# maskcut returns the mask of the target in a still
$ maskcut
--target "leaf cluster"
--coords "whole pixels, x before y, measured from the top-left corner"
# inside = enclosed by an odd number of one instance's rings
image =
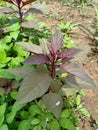
[[[63,107],[63,96],[66,96],[66,90],[67,88],[74,89],[86,88],[97,89],[96,85],[95,84],[87,74],[83,72],[83,71],[75,62],[83,59],[87,53],[87,50],[88,46],[83,47],[79,46],[74,48],[68,49],[64,49],[62,48],[63,44],[63,38],[62,34],[58,29],[53,36],[50,43],[44,39],[42,39],[41,44],[37,45],[25,42],[18,42],[17,44],[21,45],[23,49],[31,53],[31,55],[25,59],[24,64],[37,65],[37,68],[35,69],[31,67],[27,67],[23,66],[23,67],[6,70],[9,73],[23,79],[23,80],[20,84],[19,92],[17,101],[15,102],[18,104],[27,103],[38,98],[42,97],[43,100],[46,107],[54,114],[56,118],[59,118],[61,112]],[[83,52],[80,50],[84,50],[85,47],[86,50]]]
[[[0,96],[0,115],[0,129],[2,130],[6,129],[7,130],[13,129],[24,130],[22,129],[29,130],[33,129],[36,130],[55,130],[65,129],[72,130],[74,127],[74,130],[76,130],[76,126],[78,123],[79,122],[77,117],[75,116],[75,112],[70,108],[69,110],[68,108],[63,110],[60,116],[60,120],[58,120],[48,111],[47,110],[42,100],[34,101],[32,103],[28,104],[21,104],[17,105],[14,103],[17,98],[17,91],[14,91],[12,92],[6,96],[7,95],[2,96],[2,97]],[[66,121],[66,122],[64,121],[65,119]],[[71,125],[70,126],[70,127],[67,126]]]

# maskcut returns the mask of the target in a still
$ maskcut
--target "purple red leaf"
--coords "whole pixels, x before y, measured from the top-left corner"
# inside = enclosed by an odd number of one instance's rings
[[[48,56],[47,56],[43,54],[35,54],[37,55],[32,55],[27,58],[24,62],[24,63],[29,64],[36,64],[39,65],[37,64],[48,63],[50,61]]]
[[[73,63],[68,63],[70,64],[65,64],[61,65],[61,71],[66,72],[67,72],[76,76],[80,78],[85,81],[90,83],[93,84],[92,81],[92,79],[84,72],[83,71],[78,65]]]
[[[71,49],[66,49],[61,52],[58,56],[58,58],[63,58],[61,59],[66,58],[71,58],[75,56],[75,53],[76,55],[79,51],[80,53],[80,49],[73,48]]]
[[[23,3],[23,7],[24,6],[33,2],[37,0],[26,0],[28,1],[22,2]]]
[[[51,42],[52,48],[55,54],[56,54],[58,50],[62,47],[63,41],[63,37],[61,31],[57,30],[52,38]]]

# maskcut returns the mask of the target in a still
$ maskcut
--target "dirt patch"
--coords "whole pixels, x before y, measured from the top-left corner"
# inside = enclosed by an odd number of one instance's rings
[[[50,3],[46,5],[51,9],[51,13],[48,15],[43,15],[45,16],[39,15],[37,16],[39,20],[45,22],[48,26],[54,30],[57,28],[60,23],[65,22],[72,21],[74,23],[79,23],[83,25],[84,26],[92,25],[95,20],[95,12],[93,7],[91,6],[85,7],[82,12],[77,9],[73,9],[72,7],[66,6],[62,6],[60,2],[56,1],[50,1]],[[80,63],[79,64],[84,71],[95,81],[98,82],[98,51],[97,53],[93,53],[92,49],[91,51],[87,57],[86,56],[85,60]],[[98,119],[98,91],[94,90],[86,90],[86,95],[83,100],[84,100],[84,105],[90,113],[92,117],[94,120]],[[91,46],[91,48],[93,48],[92,44],[92,40],[87,36],[91,36],[90,35],[87,31],[88,34],[87,34],[82,31],[84,30],[78,29],[76,31],[75,29],[73,36],[72,34],[72,38],[74,42],[74,44],[85,45],[87,45],[86,44]],[[79,130],[92,130],[91,121],[90,119],[86,119],[85,122],[81,122]],[[55,15],[56,13],[59,18],[51,18],[51,16]],[[45,3],[46,1],[42,2]]]

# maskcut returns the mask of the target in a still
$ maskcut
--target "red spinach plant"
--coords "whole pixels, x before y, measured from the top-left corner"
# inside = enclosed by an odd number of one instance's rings
[[[63,51],[63,39],[62,34],[58,29],[53,36],[51,42],[51,44],[46,41],[47,40],[42,39],[40,46],[34,44],[23,42],[16,43],[22,46],[24,50],[25,50],[32,53],[31,54],[24,62],[24,64],[31,64],[31,66],[25,65],[23,67],[11,69],[7,70],[9,73],[17,76],[23,78],[23,80],[20,84],[18,99],[17,99],[16,103],[26,103],[36,99],[37,98],[42,97],[43,100],[46,106],[55,116],[55,117],[59,118],[60,112],[62,111],[63,105],[63,101],[66,90],[66,88],[73,88],[77,89],[84,88],[96,88],[94,83],[88,75],[83,72],[80,68],[80,67],[74,62],[78,60],[82,60],[84,56],[84,54],[82,51],[87,52],[88,45],[87,47],[86,45],[86,51],[84,50],[85,46],[81,47],[77,47],[69,49],[64,49]],[[36,69],[32,68],[32,64],[38,65]]]
[[[19,0],[3,0],[6,2],[10,3],[14,5],[18,8],[18,12],[21,23],[23,20],[23,14],[24,16],[22,9],[23,7],[31,3],[37,1],[35,0],[29,0],[25,1]],[[1,10],[2,12],[7,12],[5,13],[9,12],[10,14],[11,11],[8,7],[7,9],[5,8],[3,9],[2,7]],[[5,10],[6,10],[7,11],[5,11]],[[37,12],[38,12],[38,11],[37,10]]]

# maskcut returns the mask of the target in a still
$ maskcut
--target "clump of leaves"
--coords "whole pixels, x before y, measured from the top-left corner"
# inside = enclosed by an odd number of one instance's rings
[[[30,101],[34,100],[39,97],[42,97],[43,101],[46,106],[55,116],[55,117],[59,118],[61,112],[63,107],[63,100],[62,96],[66,96],[66,88],[73,88],[77,89],[84,88],[96,88],[96,86],[89,76],[81,70],[79,66],[75,63],[78,60],[83,60],[85,54],[87,54],[87,50],[88,46],[79,47],[79,46],[74,48],[68,49],[64,49],[64,51],[62,47],[63,43],[63,38],[62,34],[58,29],[53,36],[51,40],[51,44],[46,41],[47,40],[42,39],[40,46],[33,44],[22,42],[16,43],[22,46],[25,51],[31,52],[32,55],[27,58],[24,62],[24,64],[38,65],[36,70],[31,67],[25,67],[25,66],[18,68],[6,70],[8,72],[21,78],[23,78],[23,80],[20,85],[18,98],[16,102],[18,104],[30,102]],[[81,49],[86,51],[82,52]]]
[[[15,0],[3,0],[6,2],[10,3],[14,5],[18,8],[18,11],[20,18],[21,23],[23,20],[23,15],[22,8],[27,5],[37,0],[31,0],[25,1],[19,0],[13,1]]]
[[[32,103],[28,104],[15,104],[15,100],[16,102],[18,92],[17,91],[13,91],[7,95],[4,95],[0,96],[0,130],[4,130],[4,129],[8,130],[15,129],[21,130],[23,129],[27,130],[31,129],[36,130],[36,129],[43,130],[48,130],[46,129],[53,130],[58,130],[63,129],[65,128],[69,130],[74,128],[74,130],[76,130],[76,126],[78,125],[79,121],[75,114],[75,113],[72,108],[68,108],[64,107],[62,113],[61,111],[60,120],[56,119],[52,113],[48,111],[47,110],[42,100],[34,101]],[[70,124],[70,128],[69,126]]]

